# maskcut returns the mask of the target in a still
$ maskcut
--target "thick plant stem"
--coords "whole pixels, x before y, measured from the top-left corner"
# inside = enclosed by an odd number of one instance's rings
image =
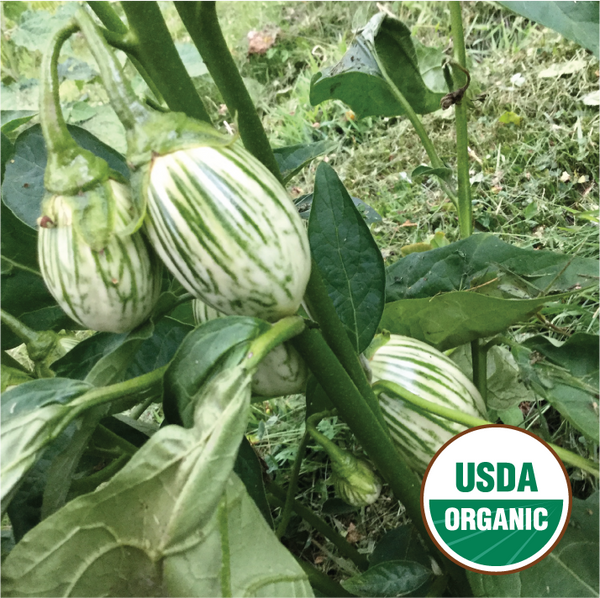
[[[153,1],[143,2],[123,2],[122,6],[128,20],[130,31],[138,45],[138,57],[148,71],[149,75],[156,84],[170,109],[174,111],[182,112],[191,117],[210,123],[210,118],[192,82],[174,45],[157,3]]]
[[[279,540],[284,536],[292,514],[294,498],[297,490],[298,482],[301,466],[306,450],[310,436],[307,432],[305,432],[299,445],[292,470],[284,506],[282,512],[280,522],[276,531],[276,536]]]
[[[468,118],[466,102],[462,100],[455,104],[455,116],[457,143],[458,206],[460,234],[462,239],[472,235],[472,209],[469,173],[468,142],[468,135],[467,126]],[[450,3],[451,25],[454,49],[454,56],[457,63],[466,70],[466,58],[461,10],[461,5],[459,1],[452,0]],[[463,79],[465,74],[461,73]]]
[[[338,316],[332,301],[328,294],[325,284],[317,264],[313,261],[309,280],[305,295],[305,299],[311,315],[320,326],[324,337],[357,388],[387,434],[387,428],[378,402],[372,390],[358,357]]]
[[[178,1],[174,3],[181,18],[217,87],[221,93],[230,113],[237,116],[237,122],[240,136],[246,149],[265,165],[279,181],[283,183],[277,163],[253,102],[239,73],[225,40],[217,18],[216,1],[184,2]]]
[[[464,592],[468,592],[464,571],[441,555],[427,533],[421,514],[420,499],[420,479],[399,455],[386,430],[380,423],[322,336],[320,332],[314,329],[306,329],[303,333],[293,339],[293,343],[343,419],[347,423],[398,499],[405,507],[409,516],[434,555],[438,556],[441,564],[460,585]]]
[[[384,392],[388,394],[395,395],[402,399],[402,400],[428,412],[457,423],[462,424],[467,427],[475,427],[487,425],[492,425],[492,422],[463,413],[460,411],[438,405],[430,401],[421,398],[395,383],[388,381],[382,380],[374,384],[374,389],[377,394]],[[547,443],[556,453],[563,462],[580,468],[596,477],[600,477],[597,464],[558,446],[551,443]]]
[[[296,560],[307,576],[312,587],[318,590],[323,596],[336,597],[350,597],[355,596],[346,590],[339,584],[327,575],[306,562],[296,558]]]
[[[480,393],[485,404],[487,405],[487,349],[479,343],[479,339],[475,339],[471,343],[472,368],[473,370],[473,382]]]
[[[369,563],[367,557],[356,550],[351,544],[310,509],[306,507],[296,500],[292,500],[292,508],[295,513],[303,519],[324,537],[333,543],[342,557],[352,560],[360,570],[367,570]],[[286,491],[273,482],[266,484],[266,488],[272,496],[270,502],[283,509],[287,495]]]

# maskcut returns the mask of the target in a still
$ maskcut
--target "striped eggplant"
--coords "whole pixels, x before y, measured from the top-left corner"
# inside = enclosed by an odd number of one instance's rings
[[[271,322],[295,313],[301,303],[310,273],[311,262],[307,231],[284,187],[266,167],[230,137],[220,133],[207,124],[177,112],[166,113],[150,110],[138,100],[113,53],[87,13],[79,11],[75,18],[96,60],[112,106],[128,132],[128,160],[134,171],[132,178],[137,215],[141,215],[147,235],[158,255],[176,278],[192,295],[225,314],[255,316]]]
[[[40,122],[48,157],[44,175],[45,196],[39,220],[38,253],[41,273],[50,292],[65,312],[82,326],[93,330],[122,333],[132,329],[148,317],[160,293],[162,267],[151,253],[140,233],[131,235],[137,224],[131,190],[120,174],[112,171],[106,161],[78,145],[67,128],[61,110],[59,92],[58,55],[72,28],[71,24],[54,32],[43,58],[40,81]]]
[[[260,362],[252,380],[252,394],[259,397],[272,398],[305,393],[308,376],[308,370],[305,362],[290,343],[283,343],[276,347]],[[197,325],[226,315],[196,299],[192,303],[194,318]]]
[[[115,219],[113,235],[101,251],[96,251],[89,246],[73,223],[74,212],[73,199],[60,195],[50,196],[45,202],[42,216],[39,220],[38,249],[41,272],[49,290],[63,310],[78,323],[88,329],[119,333],[129,331],[142,322],[150,315],[160,293],[162,267],[147,245],[140,232],[120,238],[119,232],[128,225],[131,219],[129,209],[131,204],[129,187],[110,179],[108,184],[113,192],[115,204]]]
[[[264,166],[239,146],[200,146],[155,156],[148,172],[146,182],[147,215],[144,227],[152,244],[163,261],[183,286],[192,294],[210,306],[228,315],[249,315],[272,321],[296,312],[303,297],[310,273],[310,254],[306,230],[285,190]]]
[[[407,337],[391,334],[388,342],[375,349],[368,359],[374,383],[381,379],[393,382],[422,398],[442,406],[448,407],[476,417],[486,419],[486,408],[481,396],[473,384],[447,356],[423,342]],[[380,398],[381,408],[396,447],[415,471],[423,475],[430,460],[443,444],[455,435],[465,430],[465,426],[426,412],[397,398],[381,393]],[[382,342],[382,337],[378,337],[374,343]]]

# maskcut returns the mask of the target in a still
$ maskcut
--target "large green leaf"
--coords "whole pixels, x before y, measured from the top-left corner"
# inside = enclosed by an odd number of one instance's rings
[[[514,12],[554,30],[571,40],[592,51],[597,59],[599,55],[599,39],[600,35],[599,20],[600,4],[596,1],[577,2],[557,1],[502,1],[498,3]]]
[[[540,360],[526,346],[513,346],[512,352],[521,371],[521,377],[537,394],[544,398],[556,409],[577,429],[597,444],[600,440],[599,433],[598,384],[596,379],[590,385],[580,378],[574,376],[567,370],[544,359]]]
[[[597,597],[599,593],[599,557],[598,542],[599,524],[597,492],[586,500],[573,499],[573,506],[570,520],[564,535],[555,549],[540,562],[517,573],[505,575],[483,575],[478,573],[466,572],[475,597],[532,597],[558,596],[563,597]]]
[[[355,595],[369,597],[374,596],[389,597],[404,596],[416,591],[431,579],[432,575],[431,569],[417,562],[405,560],[397,560],[383,562],[370,568],[365,572],[341,582],[344,588]]]
[[[518,425],[523,422],[523,414],[517,406],[524,401],[535,401],[535,393],[530,389],[526,387],[521,378],[519,369],[511,353],[506,347],[494,346],[487,352],[487,389],[486,404],[488,411],[488,417],[489,421],[495,421],[497,415],[505,424]],[[452,360],[459,366],[469,379],[473,379],[471,345],[464,345],[458,348],[451,355]]]
[[[315,158],[333,149],[335,144],[326,140],[314,143],[289,146],[274,149],[273,152],[281,174],[285,184],[305,166]]]
[[[1,136],[0,158],[1,160],[1,180],[4,181],[5,167],[9,160],[12,156],[14,152],[14,145],[2,131]]]
[[[317,169],[313,202],[309,224],[309,238],[312,255],[322,274],[336,310],[356,350],[360,353],[368,346],[377,330],[385,299],[385,271],[382,257],[369,229],[334,170],[323,161]]]
[[[1,398],[1,431],[2,461],[0,473],[3,509],[6,509],[22,478],[35,463],[47,446],[63,431],[73,418],[71,405],[92,387],[89,383],[59,378],[36,380],[22,384],[4,393]]]
[[[470,342],[475,339],[492,336],[505,330],[511,325],[527,319],[538,311],[542,305],[550,300],[546,297],[523,300],[497,298],[466,291],[443,293],[431,298],[399,300],[386,304],[380,326],[392,333],[407,336],[424,341],[442,351]]]
[[[43,180],[47,157],[45,145],[40,125],[34,125],[19,135],[15,143],[15,150],[12,161],[7,165],[2,189],[4,202],[14,213],[19,219],[32,228],[37,229],[36,222],[41,212],[41,204],[44,194]],[[129,178],[129,170],[123,157],[113,149],[84,129],[69,125],[69,131],[79,145],[106,160],[110,167],[124,176]]]
[[[367,116],[392,116],[404,114],[404,110],[382,74],[381,66],[417,114],[425,114],[440,109],[440,100],[448,91],[442,68],[444,56],[440,50],[426,47],[410,36],[410,30],[400,21],[381,12],[374,16],[367,25],[356,37],[350,48],[339,63],[316,74],[311,81],[310,102],[315,105],[329,99],[340,99],[350,106],[359,118]]]
[[[36,112],[31,110],[2,110],[0,113],[1,130],[3,134],[8,135],[31,120],[36,114]]]
[[[496,290],[498,296],[536,297],[541,294],[567,291],[573,288],[598,285],[599,264],[597,260],[545,251],[518,248],[503,242],[492,234],[477,234],[444,247],[420,253],[413,253],[399,260],[387,268],[386,301],[393,301],[401,299],[432,297],[441,292],[457,291],[480,285],[495,278],[499,279],[498,284],[482,286],[481,291],[488,287]]]
[[[249,406],[251,373],[240,366],[224,371],[206,386],[198,399],[193,428],[169,426],[158,431],[103,488],[74,500],[32,530],[11,553],[3,565],[3,596],[38,595],[67,596],[230,596],[234,595],[311,596],[310,586],[298,565],[277,540],[232,470],[238,446],[246,426]],[[248,546],[261,548],[248,550]]]
[[[171,318],[166,317],[159,320],[155,326],[151,337],[144,339],[122,378],[127,379],[136,377],[165,365],[169,362],[186,335],[192,330],[192,326],[186,325]],[[127,338],[127,334],[97,333],[79,344],[60,359],[53,363],[52,368],[56,375],[76,379],[85,379],[94,366],[100,359],[116,350],[123,342]]]
[[[252,341],[271,328],[270,324],[257,318],[238,316],[229,316],[206,322],[188,334],[179,347],[165,375],[163,408],[167,419],[171,423],[177,423],[190,427],[193,422],[193,414],[196,403],[196,396],[213,376],[223,369],[238,365],[245,357]]]
[[[246,437],[243,437],[237,457],[234,466],[234,471],[243,483],[250,497],[254,502],[268,524],[272,529],[274,525],[264,485],[262,467],[255,451]]]

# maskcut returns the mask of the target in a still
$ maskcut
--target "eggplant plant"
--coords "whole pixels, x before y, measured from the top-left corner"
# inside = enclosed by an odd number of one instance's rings
[[[508,577],[468,572],[447,558],[428,535],[421,516],[420,487],[423,472],[442,444],[467,428],[505,420],[488,403],[488,360],[509,349],[524,381],[587,441],[585,455],[552,446],[572,476],[598,479],[598,381],[593,376],[597,337],[578,333],[559,348],[537,335],[520,343],[508,334],[509,327],[536,316],[544,304],[565,298],[597,282],[597,260],[517,248],[489,234],[473,234],[472,193],[469,177],[468,130],[472,78],[465,48],[461,3],[449,1],[453,54],[420,45],[403,22],[380,11],[359,31],[339,64],[325,67],[312,78],[310,96],[313,106],[336,98],[347,104],[357,117],[403,117],[412,125],[430,160],[412,173],[435,181],[457,211],[461,239],[403,257],[387,267],[366,220],[335,171],[325,160],[316,167],[308,224],[304,222],[285,187],[293,176],[328,148],[324,145],[273,149],[220,29],[215,1],[173,3],[235,122],[236,132],[217,130],[179,55],[157,2],[121,2],[127,25],[110,2],[76,4],[53,35],[42,64],[39,123],[25,127],[13,143],[3,132],[2,275],[2,514],[11,531],[3,545],[2,583],[4,596],[422,596],[597,595],[597,532],[584,520],[587,512],[598,518],[597,496],[575,501],[572,522],[551,558]],[[336,495],[355,509],[372,505],[384,490],[403,506],[411,523],[387,532],[397,548],[370,560],[295,496],[307,447],[323,446],[330,461]],[[67,41],[76,35],[94,57],[110,105],[126,130],[126,157],[81,128],[65,125],[59,87],[59,58]],[[286,488],[269,481],[246,435],[251,405],[270,397],[297,393],[306,395],[306,427]],[[355,572],[339,583],[281,543],[295,515],[328,539]],[[457,154],[450,165],[441,158],[420,116],[443,109],[453,109]],[[354,455],[317,431],[319,421],[333,413],[348,426],[361,452]],[[151,98],[135,92],[114,50],[122,50],[147,85]],[[44,175],[25,181],[26,193],[15,191],[25,157],[33,155]],[[138,418],[153,404],[160,404],[165,417],[160,426],[142,426]],[[60,349],[64,331],[88,330],[68,352]],[[472,366],[471,380],[451,358],[467,347]],[[30,116],[16,115],[6,132],[27,124]],[[6,352],[21,346],[29,367]]]

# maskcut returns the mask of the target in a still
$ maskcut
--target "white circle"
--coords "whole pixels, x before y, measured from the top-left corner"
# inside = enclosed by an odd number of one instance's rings
[[[474,428],[454,438],[441,448],[432,461],[423,481],[422,492],[422,503],[424,519],[430,535],[442,550],[454,561],[470,569],[482,572],[506,573],[522,569],[534,563],[545,555],[557,542],[564,530],[570,514],[571,498],[570,485],[563,466],[552,451],[540,439],[522,430],[507,426],[494,425]],[[447,544],[438,531],[433,519],[430,507],[431,500],[460,501],[467,500],[560,500],[564,502],[558,525],[551,537],[542,548],[524,560],[507,565],[490,566],[468,560]],[[458,528],[458,509],[454,506],[445,516],[446,529],[453,532]],[[531,525],[540,530],[545,529],[539,513],[531,512]],[[485,530],[487,513],[484,508],[482,513],[477,513],[477,530]],[[505,487],[504,491],[498,488],[498,472]],[[479,477],[479,465],[489,476]],[[493,489],[490,485],[489,477],[493,478]],[[462,468],[463,479],[459,481]]]

